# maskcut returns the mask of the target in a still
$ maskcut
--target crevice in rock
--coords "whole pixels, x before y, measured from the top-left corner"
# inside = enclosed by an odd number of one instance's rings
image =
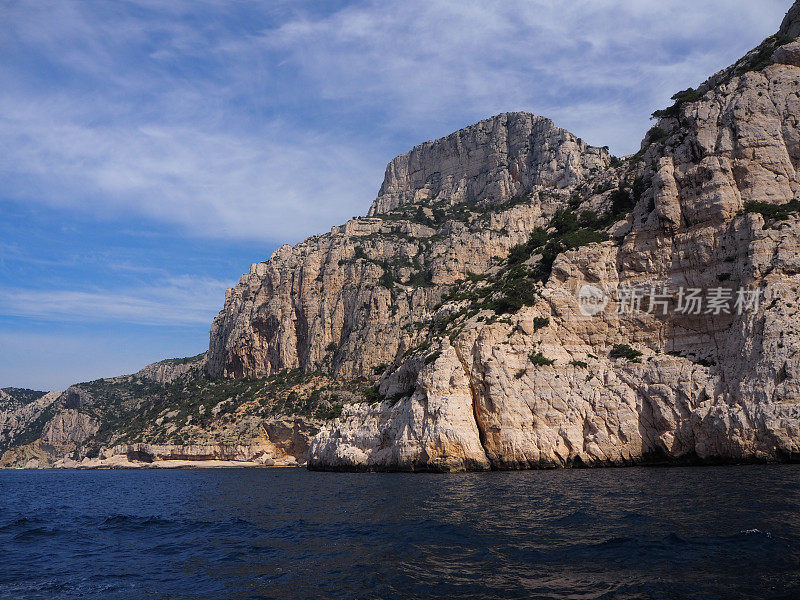
[[[455,344],[453,348],[458,359],[467,378],[472,400],[472,412],[478,433],[478,437],[484,454],[492,467],[495,466],[487,450],[484,431],[481,425],[478,415],[478,395],[473,380],[472,371],[468,366],[466,361],[462,356]]]

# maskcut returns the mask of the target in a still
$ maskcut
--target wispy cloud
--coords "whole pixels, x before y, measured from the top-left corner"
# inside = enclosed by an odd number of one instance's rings
[[[156,281],[150,285],[114,291],[93,289],[49,290],[17,288],[0,288],[0,317],[18,317],[63,323],[74,322],[104,324],[128,323],[161,326],[188,326],[207,325],[218,311],[224,298],[224,293],[230,282],[184,276]]]
[[[0,47],[27,59],[0,68],[0,152],[6,159],[0,165],[7,197],[107,216],[145,216],[202,236],[293,241],[366,209],[380,181],[379,168],[384,159],[364,152],[343,130],[331,131],[302,124],[303,116],[281,108],[271,93],[282,85],[255,39],[248,44],[233,23],[224,24],[214,3],[153,5],[150,11],[124,4],[55,3],[45,10],[35,7],[7,11],[15,26],[0,34]],[[283,91],[285,103],[296,103],[301,90]],[[202,24],[189,19],[194,8],[206,10]]]
[[[302,135],[302,140],[291,140],[290,128],[277,123],[261,126],[262,139],[256,141],[245,135],[163,124],[134,125],[125,123],[96,126],[78,123],[58,108],[10,102],[0,96],[0,127],[4,129],[0,151],[11,159],[7,168],[14,169],[5,192],[21,199],[108,216],[113,215],[142,215],[160,221],[185,227],[192,233],[216,237],[244,237],[258,239],[295,239],[315,232],[315,228],[362,210],[368,203],[368,190],[378,184],[366,176],[362,155],[348,145],[337,146],[323,135]]]
[[[6,197],[102,215],[144,215],[201,236],[293,241],[365,210],[379,185],[385,162],[408,146],[498,112],[521,109],[544,114],[593,143],[608,144],[618,153],[635,151],[653,109],[666,103],[671,93],[724,66],[775,29],[789,3],[783,0],[654,3],[645,0],[497,2],[412,0],[404,3],[359,2],[337,10],[307,3],[125,2],[18,3],[5,7],[0,49],[5,58],[0,69],[0,169]]]
[[[776,28],[788,2],[777,0],[757,2],[716,0],[700,3],[688,0],[660,3],[643,0],[615,0],[606,2],[541,0],[533,2],[407,2],[401,11],[390,3],[358,3],[325,18],[292,20],[266,35],[263,40],[273,50],[282,53],[325,98],[354,103],[366,111],[378,104],[385,107],[395,129],[410,121],[430,125],[451,115],[470,120],[505,110],[525,109],[549,116],[598,144],[611,144],[618,152],[632,151],[645,130],[649,113],[677,91],[720,69]]]

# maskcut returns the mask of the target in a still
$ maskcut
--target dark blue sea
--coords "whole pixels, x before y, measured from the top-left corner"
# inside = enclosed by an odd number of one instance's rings
[[[104,599],[394,598],[731,599],[800,598],[800,465],[569,470],[442,475],[316,473],[298,469],[131,471],[0,471],[0,599]]]

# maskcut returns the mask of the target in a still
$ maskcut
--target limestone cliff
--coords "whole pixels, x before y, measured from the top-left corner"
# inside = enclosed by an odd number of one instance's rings
[[[5,388],[0,390],[0,453],[10,447],[22,443],[18,438],[25,423],[40,417],[45,408],[53,401],[53,395],[45,392],[16,388]]]
[[[182,466],[209,464],[286,465],[306,464],[310,440],[324,421],[340,413],[342,404],[364,397],[358,385],[340,385],[326,376],[305,374],[295,371],[255,380],[208,380],[199,368],[204,362],[204,355],[185,359],[173,359],[149,365],[135,374],[72,385],[66,391],[48,393],[19,390],[0,390],[0,467],[95,467]]]
[[[381,381],[381,390],[389,399],[379,404],[347,407],[341,418],[326,426],[311,444],[311,467],[338,469],[422,469],[449,470],[548,466],[626,464],[649,461],[775,460],[800,458],[800,400],[797,315],[800,283],[799,221],[800,89],[798,5],[793,6],[777,35],[697,89],[676,94],[674,105],[655,114],[660,118],[643,142],[641,151],[609,169],[607,177],[622,184],[605,200],[597,188],[574,204],[575,213],[584,212],[586,224],[598,221],[597,208],[629,199],[633,208],[623,221],[610,226],[611,240],[566,246],[552,261],[534,304],[496,321],[490,306],[474,299],[491,284],[476,284],[475,291],[444,304],[433,318],[455,324],[449,336],[430,335],[424,360],[403,357]],[[679,288],[720,289],[762,289],[762,302],[751,310],[709,311],[696,315],[676,312]],[[613,290],[620,288],[671,290],[667,311],[628,313]],[[586,283],[605,293],[609,305],[593,317],[582,315],[576,293]],[[546,260],[547,246],[532,237],[526,265]],[[574,235],[560,215],[547,230],[549,236]],[[504,267],[489,268],[489,281],[511,276],[511,256]]]
[[[281,246],[267,262],[254,264],[238,285],[227,293],[224,307],[212,326],[207,368],[211,376],[260,377],[288,368],[323,369],[343,378],[369,377],[378,365],[389,363],[421,339],[415,325],[427,319],[447,287],[471,273],[483,273],[495,261],[503,259],[513,245],[523,242],[535,226],[544,224],[572,193],[591,178],[600,176],[611,160],[607,150],[591,147],[546,119],[521,112],[495,116],[437,141],[427,143],[390,162],[384,182],[367,218],[359,218],[291,247]]]
[[[797,312],[800,305],[800,40],[800,1],[791,8],[777,34],[699,86],[676,94],[672,105],[658,112],[637,153],[620,159],[587,144],[545,118],[524,113],[502,113],[392,159],[370,213],[296,245],[280,247],[268,261],[256,263],[226,295],[224,307],[212,324],[208,353],[195,358],[153,364],[134,375],[91,382],[22,403],[0,403],[0,464],[114,465],[179,460],[308,463],[311,468],[342,470],[466,470],[648,463],[800,459],[800,363]],[[687,290],[702,293],[702,311],[687,310]],[[758,302],[736,304],[741,292],[759,291]],[[724,310],[713,309],[713,296],[728,295]]]
[[[387,167],[383,184],[369,211],[369,216],[380,216],[404,205],[440,201],[451,204],[481,201],[500,203],[513,196],[525,194],[536,188],[564,189],[576,186],[608,164],[608,154],[605,150],[589,146],[566,130],[556,127],[550,119],[525,113],[508,113],[485,120],[438,140],[420,145],[391,161]]]

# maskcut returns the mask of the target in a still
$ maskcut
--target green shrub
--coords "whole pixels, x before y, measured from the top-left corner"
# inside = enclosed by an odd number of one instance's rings
[[[383,363],[373,367],[373,374],[379,376],[383,375],[383,374],[386,370],[388,368],[388,364],[384,363]]]
[[[379,279],[379,284],[384,287],[388,289],[393,289],[395,282],[395,278],[389,270],[385,270]]]
[[[333,405],[325,409],[318,411],[318,416],[323,419],[330,420],[340,417],[343,409],[343,405],[339,404],[337,405]]]
[[[629,213],[633,209],[635,205],[628,191],[622,187],[621,187],[611,193],[610,198],[612,204],[611,208],[613,213],[620,215]]]
[[[537,227],[531,233],[527,242],[523,244],[519,244],[511,248],[506,261],[509,266],[520,264],[528,260],[535,250],[539,248],[545,244],[549,238],[547,231],[541,227]]]
[[[764,202],[750,201],[745,203],[744,208],[744,212],[761,214],[766,219],[785,220],[800,211],[800,200],[794,199],[787,203],[778,205]]]
[[[657,110],[652,113],[652,118],[677,117],[679,116],[680,107],[685,103],[689,103],[697,101],[701,99],[703,94],[691,87],[685,90],[679,91],[670,98],[675,101],[670,107],[661,110]]]
[[[433,328],[436,333],[441,333],[445,332],[452,323],[460,316],[459,312],[450,313],[435,321]]]
[[[769,37],[758,48],[758,50],[754,56],[750,58],[748,62],[744,67],[744,71],[757,71],[761,70],[773,62],[771,58],[775,48],[779,45],[786,43],[783,39],[777,39],[774,37]]]
[[[711,367],[717,364],[715,360],[710,358],[701,358],[699,359],[695,357],[694,353],[687,354],[677,351],[668,351],[666,354],[677,357],[684,358],[702,366],[707,367]]]
[[[553,365],[555,361],[551,359],[546,358],[541,352],[537,351],[536,352],[532,351],[528,356],[529,360],[536,366],[548,366]]]
[[[579,224],[578,217],[574,211],[569,209],[560,209],[556,211],[551,220],[550,225],[556,229],[558,233],[563,234],[578,229]]]
[[[535,332],[549,325],[550,321],[549,317],[534,317],[533,321],[534,331]]]
[[[582,228],[575,231],[565,234],[562,238],[563,243],[567,249],[576,249],[585,245],[607,241],[609,238],[608,234],[604,231],[598,231],[588,228]]]
[[[434,352],[425,357],[424,362],[425,365],[431,364],[439,358],[441,354],[442,353],[438,350]]]
[[[426,225],[430,223],[431,220],[425,212],[424,208],[421,204],[417,209],[417,210],[412,220],[418,223]]]
[[[575,366],[581,368],[588,368],[588,363],[578,360],[570,360],[569,365]]]
[[[552,266],[557,256],[566,249],[560,240],[550,240],[541,251],[542,258],[533,273],[533,278],[540,281],[546,281],[549,277],[552,271]]]
[[[364,389],[363,394],[365,400],[371,404],[378,402],[382,399],[382,397],[379,391],[378,386],[371,386]]]
[[[669,134],[662,128],[658,126],[654,126],[646,133],[646,138],[649,143],[663,144],[669,138]]]
[[[638,202],[642,195],[646,190],[648,185],[645,181],[643,177],[639,176],[634,179],[632,187],[632,192],[634,205]]]
[[[594,191],[593,189],[594,194],[601,194],[614,188],[612,181],[606,181],[595,186]]]
[[[506,260],[509,265],[524,263],[531,255],[531,250],[527,244],[519,244],[514,246],[510,249]]]
[[[627,344],[615,344],[609,354],[609,358],[623,358],[633,362],[640,362],[640,358],[643,354],[642,352],[633,348]]]
[[[544,245],[549,239],[549,235],[545,229],[541,227],[536,227],[531,233],[529,237],[528,244],[531,249],[536,249]]]
[[[524,306],[530,306],[534,304],[538,296],[531,277],[532,271],[518,265],[501,274],[497,283],[488,290],[490,294],[497,294],[497,297],[487,302],[487,307],[499,314],[505,314],[514,313]]]
[[[582,228],[586,228],[596,230],[596,231],[605,229],[612,224],[614,220],[612,215],[609,211],[600,215],[590,211],[583,211],[580,215],[578,220],[579,224]]]
[[[432,285],[432,273],[429,269],[413,273],[406,284],[413,287],[428,287]]]

